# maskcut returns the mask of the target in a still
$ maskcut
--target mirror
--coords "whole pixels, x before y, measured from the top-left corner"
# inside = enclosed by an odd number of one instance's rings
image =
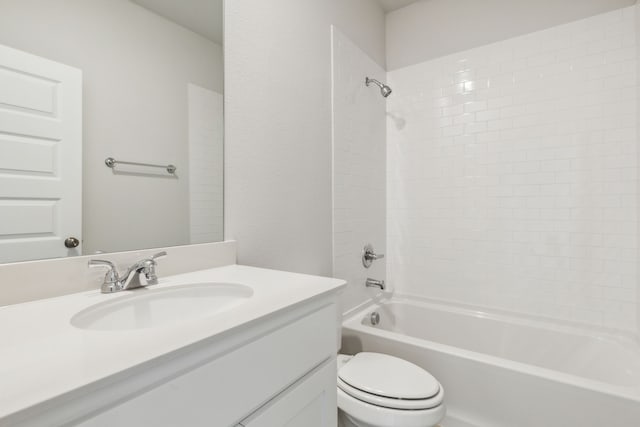
[[[0,0],[0,263],[217,241],[223,240],[223,87],[222,0]]]

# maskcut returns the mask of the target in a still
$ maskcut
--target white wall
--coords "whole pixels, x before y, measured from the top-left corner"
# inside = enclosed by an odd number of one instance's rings
[[[635,7],[630,7],[392,71],[388,78],[395,92],[388,100],[388,278],[400,292],[544,316],[631,331],[637,329],[637,139],[637,69]]]
[[[634,4],[636,0],[537,0],[533,1],[513,0],[424,0],[387,14],[386,19],[387,71],[418,63],[441,56],[540,30]]]
[[[225,237],[238,240],[238,261],[248,264],[301,272],[330,275],[332,271],[332,163],[331,140],[331,52],[330,25],[335,24],[379,63],[384,63],[384,15],[377,3],[367,0],[287,0],[261,1],[236,0],[226,2],[225,9],[225,169]]]
[[[347,280],[348,286],[342,298],[342,308],[344,312],[366,301],[380,290],[365,287],[366,277],[382,280],[386,279],[385,259],[378,260],[368,269],[364,268],[361,260],[363,247],[367,243],[372,243],[378,253],[386,251],[386,154],[385,101],[377,86],[366,87],[364,80],[366,76],[384,81],[386,77],[385,71],[337,29],[333,28],[333,90],[333,276]]]
[[[222,93],[222,50],[220,46],[126,0],[69,0],[61,1],[39,0],[0,0],[0,43],[81,69],[84,77],[83,208],[85,252],[123,250],[141,247],[153,247],[189,243],[188,182],[188,156],[187,83],[193,83]],[[110,156],[124,160],[172,163],[178,166],[178,179],[113,174],[104,164],[104,159]]]

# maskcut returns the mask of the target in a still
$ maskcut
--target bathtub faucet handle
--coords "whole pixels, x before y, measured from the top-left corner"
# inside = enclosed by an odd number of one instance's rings
[[[366,244],[363,250],[362,261],[364,268],[368,268],[372,265],[373,261],[384,258],[384,254],[376,254],[373,247],[370,243]]]

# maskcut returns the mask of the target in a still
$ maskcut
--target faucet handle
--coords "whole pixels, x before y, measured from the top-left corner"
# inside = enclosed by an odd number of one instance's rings
[[[118,278],[117,270],[115,266],[112,262],[105,260],[89,260],[88,265],[89,268],[104,267],[109,268],[105,276],[105,283],[112,283],[117,282]]]
[[[111,261],[103,260],[92,259],[88,261],[88,266],[91,267],[95,267],[104,266],[112,268],[115,268],[115,266]]]
[[[88,264],[88,268],[105,267],[109,269],[105,275],[101,289],[103,293],[108,293],[116,291],[119,286],[119,278],[117,270],[115,266],[112,262],[105,260],[89,260]]]
[[[158,282],[157,274],[155,268],[157,264],[156,260],[167,256],[167,251],[162,251],[155,254],[150,258],[143,263],[143,268],[142,272],[143,272],[147,280],[147,284],[150,285],[157,284]]]
[[[375,253],[373,246],[369,243],[363,249],[362,261],[364,268],[368,268],[372,265],[373,261],[384,258],[384,254],[379,254]]]

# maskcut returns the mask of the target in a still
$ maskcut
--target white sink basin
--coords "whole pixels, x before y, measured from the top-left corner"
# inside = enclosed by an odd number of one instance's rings
[[[253,295],[253,291],[250,287],[240,284],[212,282],[172,286],[163,288],[144,288],[128,291],[129,295],[94,305],[77,313],[71,320],[71,324],[79,329],[102,330],[126,330],[159,327],[213,315],[236,307],[244,303]]]

